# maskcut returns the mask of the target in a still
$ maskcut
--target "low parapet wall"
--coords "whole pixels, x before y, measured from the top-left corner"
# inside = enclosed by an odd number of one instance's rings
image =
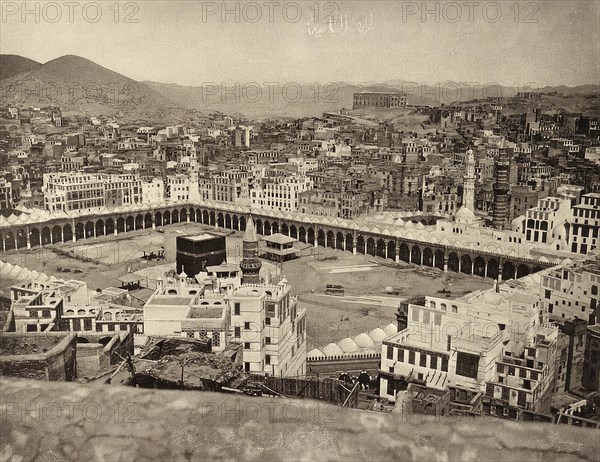
[[[233,460],[400,460],[404,461],[469,460],[495,461],[502,460],[550,461],[599,460],[600,440],[598,431],[560,425],[518,423],[483,417],[464,418],[388,414],[354,410],[313,401],[227,395],[205,392],[185,392],[128,388],[119,386],[100,386],[0,380],[0,449],[7,460],[73,461],[120,460],[178,461]]]

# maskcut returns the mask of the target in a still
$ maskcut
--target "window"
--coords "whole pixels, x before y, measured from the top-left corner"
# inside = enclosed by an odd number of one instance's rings
[[[409,361],[408,359],[409,364],[415,364],[415,351],[413,350],[409,350]]]
[[[442,358],[442,371],[444,372],[448,372],[448,357],[444,356]]]
[[[430,368],[435,370],[436,368],[437,370],[437,360],[438,360],[437,356],[431,356],[430,363]]]
[[[394,382],[391,378],[387,382],[387,395],[393,396],[395,395]]]
[[[241,336],[241,328],[239,326],[235,326],[237,327],[234,327],[234,337],[236,338],[240,338]]]
[[[212,346],[215,347],[219,347],[220,345],[220,332],[213,332],[212,335]]]
[[[265,340],[266,344],[269,345],[273,343],[271,343],[271,339],[270,337],[266,337]]]
[[[459,375],[475,379],[477,378],[479,363],[479,356],[461,352],[458,352],[457,355],[456,374]]]
[[[271,363],[271,357],[270,355],[266,355],[265,358],[265,363],[266,365],[270,365]]]
[[[420,361],[419,365],[422,367],[427,367],[427,355],[421,352],[420,355]]]
[[[238,302],[234,303],[234,315],[240,315],[240,303],[236,303]]]
[[[386,358],[390,360],[393,360],[394,349],[392,346],[388,345],[387,346],[387,354]]]
[[[245,350],[249,350],[251,347],[251,343],[249,342],[245,342],[244,344],[244,348]]]
[[[250,363],[248,362],[244,362],[244,371],[246,372],[250,372]]]
[[[419,311],[421,311],[417,308],[413,308],[412,313],[412,321],[415,322],[419,322]]]
[[[245,322],[244,324],[244,328],[245,330],[249,330],[250,328],[250,322]]]
[[[400,362],[404,362],[404,349],[400,348],[398,348],[397,351],[397,361]]]

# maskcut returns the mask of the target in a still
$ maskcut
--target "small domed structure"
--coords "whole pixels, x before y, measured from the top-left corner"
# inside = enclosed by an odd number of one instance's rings
[[[361,348],[372,348],[374,347],[374,343],[373,339],[364,332],[354,337],[354,342]]]
[[[307,353],[307,358],[324,358],[326,355],[320,350],[316,348]]]
[[[375,342],[381,343],[384,339],[388,337],[388,335],[384,330],[379,327],[377,327],[369,332],[369,337],[373,339],[374,343]]]
[[[471,222],[475,220],[475,216],[473,212],[469,209],[463,205],[456,213],[455,217],[455,221],[463,223],[467,222]]]
[[[391,323],[389,324],[383,328],[384,332],[389,336],[393,335],[397,333],[397,325],[393,323]]]
[[[322,348],[322,352],[327,356],[342,356],[344,353],[342,349],[336,344],[335,343],[331,343]]]
[[[526,218],[524,215],[520,215],[512,220],[511,223],[511,227],[512,231],[518,232],[522,232],[523,230],[523,222],[524,222]]]
[[[567,238],[567,230],[564,224],[561,223],[554,227],[552,231],[552,235],[554,239],[562,240],[566,240]]]
[[[358,351],[359,350],[359,346],[350,338],[344,338],[337,343],[339,347],[343,350],[344,353],[354,353]]]

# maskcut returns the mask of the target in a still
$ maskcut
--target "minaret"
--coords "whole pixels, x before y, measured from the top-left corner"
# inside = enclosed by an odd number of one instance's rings
[[[259,271],[262,265],[258,257],[258,241],[255,230],[255,226],[252,218],[250,215],[247,221],[245,233],[243,239],[243,258],[240,264],[240,267],[242,271],[242,284],[255,284],[260,283]]]
[[[475,209],[474,197],[475,195],[475,162],[473,152],[470,148],[467,153],[466,166],[466,173],[464,177],[463,190],[463,206],[467,208],[472,211],[476,210]]]
[[[501,152],[495,164],[495,182],[493,188],[494,197],[493,220],[494,227],[498,229],[503,229],[506,227],[508,214],[508,196],[510,191],[509,178],[510,161],[505,153]]]

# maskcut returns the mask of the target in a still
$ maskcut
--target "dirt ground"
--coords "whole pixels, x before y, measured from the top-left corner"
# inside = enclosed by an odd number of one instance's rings
[[[400,301],[414,296],[433,295],[445,288],[451,291],[451,296],[456,297],[474,290],[492,287],[493,280],[464,274],[446,273],[427,274],[404,264],[396,265],[390,260],[319,247],[318,249],[303,245],[304,249],[300,258],[285,262],[280,266],[292,287],[292,293],[298,295],[300,307],[307,309],[307,327],[308,349],[318,347],[334,341],[395,322],[395,314]],[[144,249],[151,245],[172,247],[172,242],[165,243],[165,239],[173,240],[179,231],[187,234],[209,230],[215,231],[214,227],[193,223],[166,227],[164,232],[145,230],[75,242],[63,243],[30,250],[22,250],[2,254],[0,258],[4,261],[61,278],[86,281],[90,290],[120,285],[118,278],[130,269],[134,271],[145,267],[174,262],[169,254],[167,260],[149,262],[141,258]],[[240,262],[242,232],[236,232],[227,237],[227,254],[229,262]],[[326,284],[338,284],[344,287],[344,296],[326,296],[325,289]],[[0,291],[7,296],[10,287],[15,281],[4,278],[0,283]],[[382,301],[375,298],[385,296],[386,287],[401,292]],[[273,267],[264,262],[264,267]],[[64,272],[65,267],[71,271]]]

